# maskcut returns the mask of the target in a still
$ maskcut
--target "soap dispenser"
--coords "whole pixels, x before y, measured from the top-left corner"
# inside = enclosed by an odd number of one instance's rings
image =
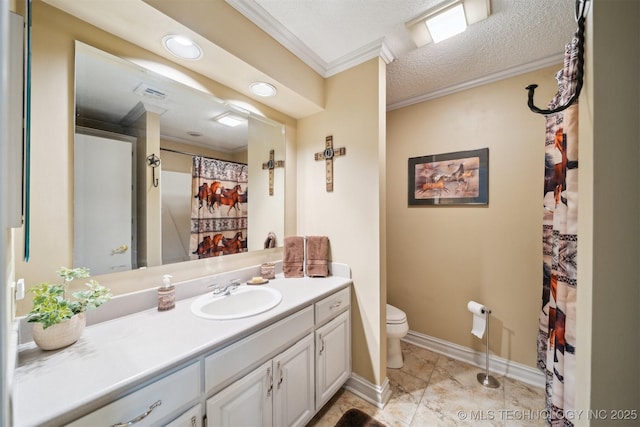
[[[171,284],[171,280],[172,276],[166,273],[163,277],[163,281],[162,285],[158,290],[158,311],[165,311],[173,309],[175,306],[175,286]]]

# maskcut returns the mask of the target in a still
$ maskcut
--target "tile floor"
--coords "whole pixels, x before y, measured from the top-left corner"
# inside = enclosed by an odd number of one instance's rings
[[[354,407],[360,409],[390,427],[485,426],[545,426],[544,415],[544,390],[501,376],[495,376],[500,383],[500,388],[492,389],[483,387],[477,380],[476,376],[482,369],[449,358],[414,345],[403,342],[404,366],[400,369],[387,369],[392,394],[390,400],[382,410],[378,408],[350,392],[343,389],[317,414],[307,427],[333,427],[345,411]]]

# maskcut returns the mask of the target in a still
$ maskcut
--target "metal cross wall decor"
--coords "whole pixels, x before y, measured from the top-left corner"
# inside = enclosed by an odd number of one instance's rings
[[[262,169],[269,169],[269,195],[273,197],[274,187],[274,168],[279,167],[284,167],[285,161],[281,160],[275,161],[275,154],[272,148],[269,153],[269,160],[262,164]]]
[[[334,157],[346,155],[346,148],[344,147],[333,149],[333,139],[332,135],[326,136],[325,144],[325,148],[323,152],[315,153],[314,157],[316,161],[325,159],[326,192],[333,192],[333,161]]]

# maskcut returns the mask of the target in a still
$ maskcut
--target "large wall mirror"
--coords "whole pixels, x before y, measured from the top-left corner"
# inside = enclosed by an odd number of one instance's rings
[[[76,128],[74,150],[74,265],[89,267],[93,275],[97,275],[264,249],[274,244],[280,247],[284,234],[284,167],[285,139],[282,125],[256,114],[246,107],[226,101],[143,66],[115,56],[80,42],[75,43],[75,86]],[[228,126],[214,119],[226,115],[239,119],[235,126]]]

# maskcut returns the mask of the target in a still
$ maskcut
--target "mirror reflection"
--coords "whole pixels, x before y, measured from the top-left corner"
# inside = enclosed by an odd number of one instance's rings
[[[274,245],[281,246],[284,230],[284,167],[284,141],[283,126],[161,74],[76,41],[76,131],[74,151],[74,266],[86,266],[96,275],[263,249]],[[230,120],[226,125],[217,119]]]

